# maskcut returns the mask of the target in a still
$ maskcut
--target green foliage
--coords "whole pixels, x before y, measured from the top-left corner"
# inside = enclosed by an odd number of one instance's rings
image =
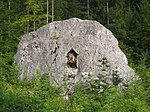
[[[128,88],[122,91],[118,90],[117,86],[121,79],[118,76],[117,71],[114,71],[114,86],[109,87],[101,75],[104,74],[99,74],[99,78],[92,81],[88,81],[83,84],[78,84],[75,89],[75,93],[72,95],[70,100],[66,101],[60,93],[63,92],[58,88],[54,87],[50,85],[50,81],[48,77],[40,77],[40,73],[37,72],[35,79],[31,80],[26,79],[23,81],[19,81],[17,72],[13,64],[13,57],[17,49],[17,46],[21,35],[38,28],[46,24],[46,0],[10,0],[10,9],[9,6],[9,0],[1,0],[0,3],[0,72],[0,112],[30,112],[34,111],[38,112],[150,112],[150,75],[149,48],[150,44],[149,40],[150,28],[150,4],[148,0],[108,0],[109,8],[109,13],[107,13],[106,6],[106,0],[89,0],[89,16],[88,13],[87,0],[56,0],[54,4],[54,16],[55,16],[54,20],[62,20],[73,17],[77,17],[83,19],[93,19],[98,21],[109,28],[113,33],[118,40],[120,46],[127,56],[129,60],[131,66],[135,69],[136,73],[140,78],[141,80],[134,83],[128,86]],[[107,71],[109,69],[109,65],[106,59],[104,58],[98,61],[101,63],[100,69],[103,71]],[[49,18],[51,18],[51,3],[49,0]],[[110,24],[108,26],[106,22],[107,15],[109,15]],[[104,90],[103,92],[99,91],[103,88]]]
[[[128,89],[123,92],[120,92],[115,86],[108,89],[102,93],[94,93],[86,94],[79,90],[78,88],[78,90],[74,97],[73,102],[73,106],[74,104],[74,103],[79,105],[77,106],[84,112],[94,112],[92,111],[99,112],[99,111],[106,112],[111,112],[109,111],[116,112],[148,112],[150,108],[149,108],[147,104],[146,99],[148,99],[147,95],[148,95],[147,93],[140,84],[135,84],[134,86],[130,85]]]
[[[75,89],[75,93],[72,95],[70,100],[65,100],[63,96],[61,94],[61,90],[62,89],[51,86],[50,83],[51,83],[48,76],[42,77],[41,77],[39,72],[37,72],[34,79],[30,80],[26,79],[22,81],[20,81],[14,80],[13,83],[1,79],[0,86],[0,101],[1,106],[0,111],[5,112],[21,112],[35,111],[44,112],[94,112],[92,111],[99,112],[99,111],[106,112],[111,112],[109,111],[116,112],[149,112],[150,108],[149,99],[149,89],[146,89],[145,86],[142,81],[143,80],[134,82],[128,86],[128,88],[122,91],[118,90],[119,89],[115,86],[116,85],[108,87],[108,85],[103,92],[99,92],[101,88],[97,87],[100,86],[106,87],[104,85],[100,83],[103,80],[99,79],[92,81],[90,81],[85,84],[77,84]],[[138,73],[141,73],[141,78],[145,79],[144,78],[144,76],[145,72],[141,71]],[[88,89],[84,86],[89,86]],[[15,73],[12,75],[16,75]]]

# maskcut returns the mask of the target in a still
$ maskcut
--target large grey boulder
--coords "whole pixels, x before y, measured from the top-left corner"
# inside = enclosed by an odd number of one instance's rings
[[[119,77],[126,81],[130,79],[136,75],[133,70],[128,66],[128,62],[126,57],[124,53],[120,49],[118,45],[118,41],[117,40],[112,33],[112,32],[99,23],[95,21],[89,20],[83,20],[76,18],[66,20],[62,21],[56,21],[48,24],[38,29],[38,30],[22,36],[21,40],[18,47],[18,50],[14,58],[15,62],[19,69],[20,77],[22,80],[26,76],[32,78],[37,70],[41,72],[42,75],[47,74],[57,83],[62,83],[65,78],[69,77],[70,82],[74,82],[75,83],[81,80],[86,74],[90,74],[90,78],[96,78],[102,75],[106,76],[108,80],[111,84],[113,76],[112,75],[114,71],[118,71]],[[79,54],[77,58],[77,68],[72,68],[67,65],[67,59],[66,55],[71,48],[72,48]],[[106,60],[106,63],[103,64],[101,63]]]

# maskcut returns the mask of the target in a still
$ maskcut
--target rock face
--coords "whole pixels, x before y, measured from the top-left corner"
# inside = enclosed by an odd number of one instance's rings
[[[47,74],[53,78],[56,83],[63,82],[65,77],[69,77],[71,82],[76,82],[82,80],[82,76],[89,73],[91,77],[95,78],[102,75],[106,76],[109,83],[111,83],[113,78],[112,74],[116,68],[119,74],[119,77],[123,79],[123,81],[128,80],[136,75],[134,72],[128,65],[127,59],[125,55],[118,46],[118,42],[112,33],[112,32],[99,23],[95,21],[89,20],[83,20],[76,18],[66,20],[62,21],[56,21],[48,24],[40,28],[36,31],[30,33],[23,36],[22,37],[18,47],[18,50],[14,58],[16,64],[19,68],[20,72],[20,78],[23,79],[27,74],[27,77],[32,78],[38,69],[42,74]],[[72,68],[67,65],[67,53],[73,48],[78,55],[77,58],[77,68]]]

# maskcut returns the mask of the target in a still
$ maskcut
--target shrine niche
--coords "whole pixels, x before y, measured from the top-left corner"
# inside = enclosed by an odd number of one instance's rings
[[[77,68],[77,60],[78,52],[77,54],[73,48],[67,53],[67,65],[72,68]]]

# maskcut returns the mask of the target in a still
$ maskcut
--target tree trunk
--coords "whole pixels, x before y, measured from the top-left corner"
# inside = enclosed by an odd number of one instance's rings
[[[28,12],[26,13],[28,13],[27,22],[27,32],[25,33],[29,33],[29,20],[30,22],[29,18],[30,20],[29,10],[28,8]]]
[[[9,1],[9,12],[10,10],[11,5],[10,0]],[[10,22],[10,15],[9,17],[9,24]]]
[[[47,24],[49,21],[49,16],[48,18],[49,14],[49,0],[47,0]]]
[[[34,12],[34,32],[35,30],[36,25],[35,27],[36,23],[35,20],[36,22],[35,17],[35,10]]]
[[[9,38],[10,36],[10,14],[9,17],[9,21],[8,19],[9,24],[9,28],[7,29],[9,30],[8,33]],[[9,11],[11,10],[10,7],[11,9],[11,4],[10,0],[9,1]]]
[[[54,0],[52,0],[52,23],[54,20]]]
[[[89,9],[89,0],[87,0],[87,15],[89,19],[89,12],[90,14]]]
[[[107,10],[106,8],[107,12],[107,27],[109,24],[109,7],[108,0],[107,1]]]

